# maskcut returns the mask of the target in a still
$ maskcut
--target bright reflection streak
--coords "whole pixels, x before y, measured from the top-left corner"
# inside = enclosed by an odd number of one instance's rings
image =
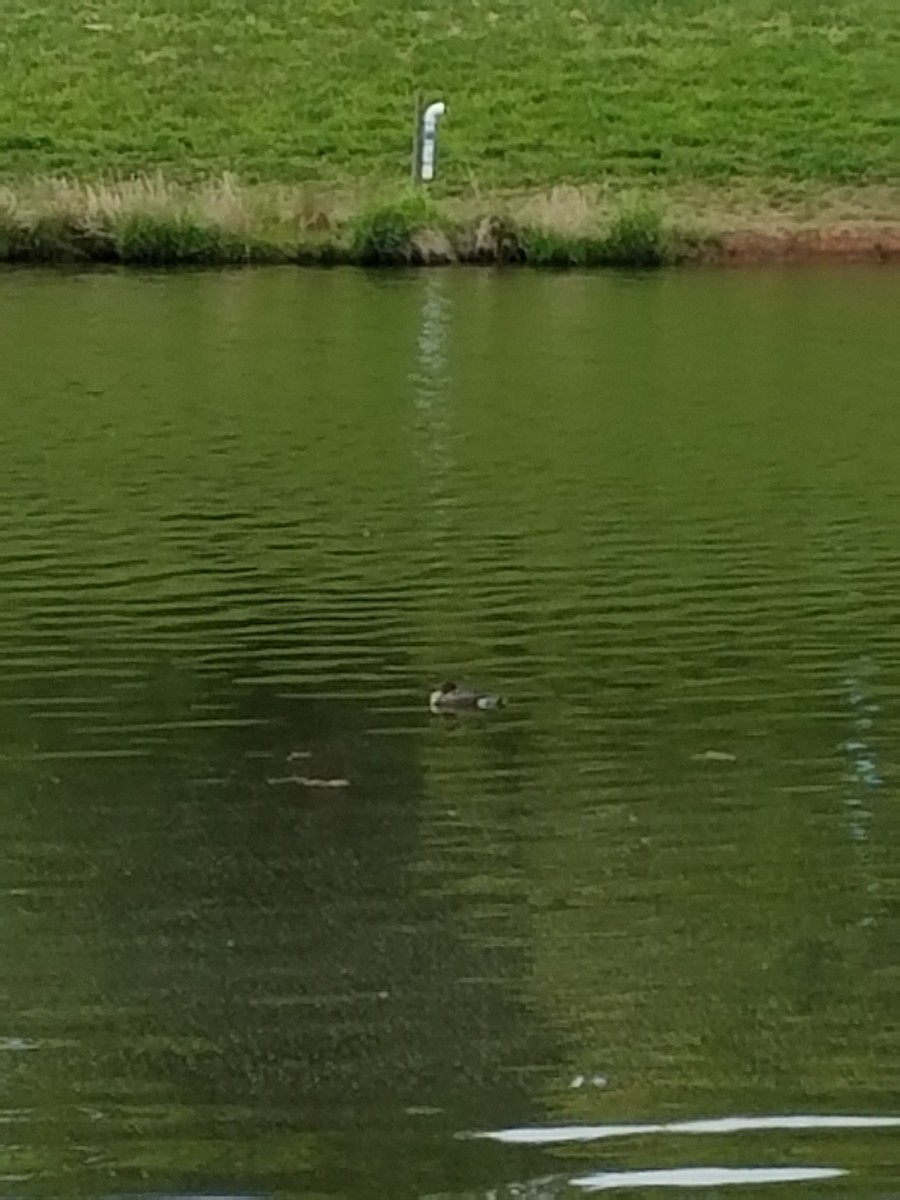
[[[571,1183],[588,1191],[598,1191],[643,1187],[696,1188],[746,1184],[757,1184],[822,1180],[847,1174],[843,1170],[836,1168],[805,1167],[737,1168],[704,1167],[624,1172],[605,1172],[573,1179]]]
[[[619,1137],[665,1133],[686,1134],[724,1134],[760,1130],[807,1130],[900,1128],[900,1116],[778,1115],[761,1117],[727,1117],[666,1123],[585,1125],[527,1128],[517,1128],[479,1133],[474,1136],[511,1144],[525,1144],[534,1145],[592,1141]]]

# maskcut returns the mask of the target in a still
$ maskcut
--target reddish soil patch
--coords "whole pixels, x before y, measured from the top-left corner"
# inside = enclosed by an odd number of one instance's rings
[[[736,232],[724,235],[719,246],[710,253],[713,261],[738,264],[780,263],[809,263],[822,260],[881,262],[900,262],[900,226],[874,226],[849,229],[804,229]]]

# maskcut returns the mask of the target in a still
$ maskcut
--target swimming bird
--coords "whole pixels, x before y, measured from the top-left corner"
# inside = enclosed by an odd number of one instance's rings
[[[447,681],[431,692],[429,702],[430,711],[437,713],[458,711],[468,709],[491,710],[502,707],[504,702],[501,696],[492,693],[476,691],[460,686],[453,682]]]

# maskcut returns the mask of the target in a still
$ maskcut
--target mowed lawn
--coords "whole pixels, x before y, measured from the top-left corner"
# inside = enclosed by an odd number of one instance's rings
[[[440,131],[441,188],[535,187],[564,181],[707,182],[786,180],[863,184],[896,180],[900,163],[900,0],[806,0],[709,2],[705,0],[446,0],[441,5],[411,0],[95,0],[3,0],[0,28],[0,181],[46,172],[88,178],[159,170],[178,181],[235,171],[248,181],[403,179],[408,171],[413,96],[418,90],[446,100],[449,112]]]

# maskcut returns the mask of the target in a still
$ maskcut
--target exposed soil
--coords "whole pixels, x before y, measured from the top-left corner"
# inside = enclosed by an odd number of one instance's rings
[[[874,225],[866,228],[805,229],[733,232],[724,236],[719,247],[710,248],[708,260],[732,264],[805,263],[828,260],[847,262],[900,262],[900,226]]]

